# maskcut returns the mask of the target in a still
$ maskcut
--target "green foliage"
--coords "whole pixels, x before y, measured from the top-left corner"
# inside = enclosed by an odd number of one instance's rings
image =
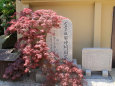
[[[11,19],[15,18],[16,17],[12,15],[16,12],[16,9],[15,0],[1,0],[0,3],[0,15],[1,13],[0,17],[1,21],[0,20],[1,25],[0,30],[2,33],[3,32],[5,31],[1,31],[1,30],[5,30],[3,29],[7,30],[5,29],[9,26],[8,22],[12,20]]]

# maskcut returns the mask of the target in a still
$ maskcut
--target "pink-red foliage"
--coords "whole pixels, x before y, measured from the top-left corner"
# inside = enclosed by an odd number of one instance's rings
[[[50,31],[53,27],[58,28],[60,27],[60,22],[65,18],[56,14],[57,13],[51,10],[38,10],[34,12],[30,9],[26,8],[20,13],[20,17],[16,20],[13,20],[10,22],[11,26],[7,28],[6,33],[6,34],[10,34],[16,32],[21,35],[21,38],[19,38],[16,44],[16,47],[21,54],[19,59],[18,59],[6,69],[5,74],[2,76],[7,79],[9,79],[10,78],[14,80],[20,77],[24,74],[30,71],[30,69],[34,68],[41,67],[44,74],[46,74],[47,78],[47,81],[52,82],[53,85],[56,84],[59,82],[62,86],[66,86],[70,84],[72,85],[70,86],[81,86],[81,82],[83,77],[82,72],[82,71],[75,66],[70,62],[66,60],[62,60],[56,59],[54,54],[52,52],[48,52],[48,48],[49,49],[46,43],[46,39],[47,33],[50,33]],[[48,70],[45,70],[46,69]],[[74,74],[76,75],[73,75]],[[53,77],[54,76],[56,77]],[[54,81],[54,84],[53,83]]]
[[[55,86],[56,84],[60,86],[82,86],[83,82],[83,71],[76,66],[76,65],[69,61],[65,59],[63,59],[52,57],[53,58],[49,57],[47,59],[41,67],[42,68],[42,72],[43,72],[47,79],[45,83],[45,86]],[[52,60],[54,61],[51,61]]]
[[[64,19],[64,17],[60,16],[57,15],[54,11],[50,10],[38,10],[34,12],[31,11],[33,10],[26,8],[20,13],[20,17],[16,20],[13,20],[10,22],[11,26],[7,28],[6,33],[6,34],[13,33],[17,31],[17,33],[21,35],[22,37],[18,39],[18,41],[16,45],[16,48],[20,51],[21,55],[21,57],[24,61],[24,64],[21,66],[24,68],[23,71],[20,72],[24,73],[22,72],[28,73],[31,68],[35,68],[39,66],[39,61],[44,58],[48,58],[47,57],[49,54],[48,49],[49,49],[46,43],[46,36],[47,34],[53,27],[58,28],[62,19]],[[14,69],[14,66],[11,66],[10,69],[8,67],[6,70],[5,74],[2,76],[5,78],[11,78],[16,75],[11,71],[15,71],[16,68],[17,70],[21,70],[18,68],[18,66]],[[13,65],[17,65],[17,63],[17,61],[13,64]],[[11,70],[10,71],[9,73],[7,70]],[[14,77],[17,78],[19,77]],[[21,77],[21,74],[20,75]]]

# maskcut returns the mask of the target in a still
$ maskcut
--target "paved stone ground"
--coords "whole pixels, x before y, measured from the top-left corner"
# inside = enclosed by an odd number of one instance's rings
[[[102,80],[98,79],[87,79],[84,81],[88,82],[83,85],[84,86],[115,86],[115,82],[111,81],[113,80],[108,80],[100,79]],[[7,81],[3,82],[5,81],[0,81],[0,86],[41,86],[41,85],[37,83],[23,82],[5,82]]]
[[[111,73],[110,71],[110,74],[112,78],[101,78],[100,76],[92,77],[94,78],[89,78],[85,77],[88,79],[85,79],[86,83],[82,86],[115,86],[115,69],[113,69]],[[23,81],[17,82],[10,82],[6,81],[8,82],[4,81],[0,81],[0,86],[42,86],[40,84],[33,82],[29,81],[31,82],[21,82]]]
[[[86,86],[115,86],[115,69],[111,69],[113,70],[110,72],[110,74],[109,78],[102,78],[102,77],[97,75],[93,76],[93,79],[88,79],[84,80],[88,83],[83,85]]]
[[[84,81],[88,82],[83,85],[84,86],[115,86],[115,82],[111,80],[107,80],[101,79],[102,80],[98,79],[87,79]],[[5,81],[0,81],[0,86],[41,86],[41,85],[37,83],[23,82],[5,82],[7,81],[3,82]]]
[[[28,82],[24,83],[26,82],[6,82],[0,81],[0,86],[41,86],[41,85],[37,83],[32,83]]]
[[[114,81],[110,80],[98,79],[86,79],[87,84],[82,85],[85,86],[115,86],[115,85]]]

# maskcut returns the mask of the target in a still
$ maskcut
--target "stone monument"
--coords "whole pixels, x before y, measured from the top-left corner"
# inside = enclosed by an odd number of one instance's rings
[[[47,36],[46,41],[48,45],[49,48],[51,49],[49,50],[53,52],[61,58],[66,58],[68,60],[72,61],[72,48],[73,50],[72,45],[72,23],[69,19],[66,19],[62,20],[62,22],[60,26],[60,28],[53,28],[51,31],[51,33],[48,33]],[[52,35],[53,34],[55,35]]]
[[[61,28],[54,28],[50,31],[51,32],[47,34],[46,40],[47,44],[50,49],[49,52],[53,52],[54,53],[61,58],[64,58],[70,61],[72,61],[75,63],[73,64],[77,64],[76,60],[74,59],[73,61],[72,57],[72,48],[73,50],[72,45],[72,23],[69,19],[66,19],[62,20],[60,27]],[[37,81],[41,80],[41,77],[38,72],[36,75],[36,81],[39,82]]]
[[[84,48],[82,51],[82,69],[86,71],[86,76],[91,76],[91,71],[102,71],[102,75],[105,77],[109,76],[108,75],[108,71],[111,71],[112,65],[112,49],[106,48]]]

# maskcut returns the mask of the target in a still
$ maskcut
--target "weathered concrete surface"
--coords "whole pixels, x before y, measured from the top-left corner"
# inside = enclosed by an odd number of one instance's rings
[[[84,70],[88,69],[92,71],[101,71],[106,70],[111,71],[111,66],[112,68],[111,64],[112,66],[112,49],[106,48],[84,48],[82,51],[82,67]]]
[[[85,86],[115,86],[115,82],[111,80],[101,79],[86,79],[87,84],[82,85]]]

